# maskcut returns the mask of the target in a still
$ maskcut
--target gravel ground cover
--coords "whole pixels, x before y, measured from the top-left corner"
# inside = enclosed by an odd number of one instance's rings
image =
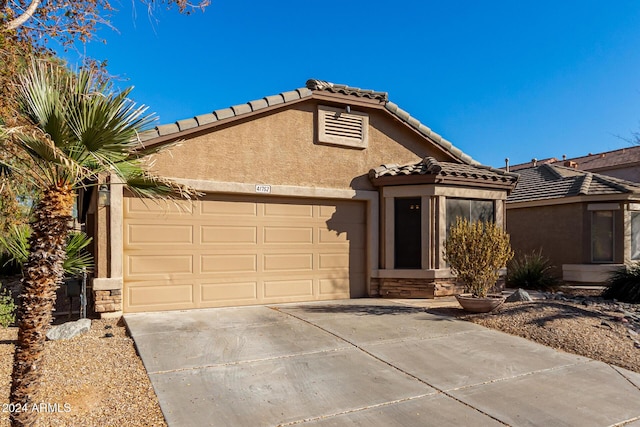
[[[58,412],[44,412],[38,426],[166,426],[155,395],[147,375],[123,324],[117,320],[93,320],[90,333],[69,340],[47,342],[44,371],[44,383],[37,401],[59,406]],[[471,315],[456,307],[428,308],[429,312],[453,316],[535,341],[554,348],[592,358],[640,372],[640,347],[636,330],[640,332],[637,306],[604,302],[594,297],[557,295],[534,302],[505,303],[493,314]],[[17,333],[16,328],[0,329],[0,402],[8,402],[13,348]],[[0,427],[9,425],[7,413],[0,413]]]

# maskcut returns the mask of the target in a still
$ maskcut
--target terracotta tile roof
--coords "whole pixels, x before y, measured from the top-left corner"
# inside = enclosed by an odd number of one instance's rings
[[[370,170],[369,175],[370,179],[374,179],[384,177],[418,175],[431,175],[441,177],[451,177],[462,178],[487,182],[498,182],[506,184],[515,184],[518,180],[518,174],[506,172],[502,170],[496,169],[486,166],[462,164],[438,161],[432,157],[425,157],[421,162],[398,166],[394,164],[384,165]]]
[[[306,82],[306,87],[284,92],[230,107],[178,121],[174,123],[160,125],[141,133],[139,137],[143,143],[160,137],[174,134],[191,129],[214,123],[221,120],[244,115],[274,106],[312,97],[314,91],[320,91],[375,100],[384,104],[385,109],[412,128],[427,137],[444,150],[464,163],[477,165],[479,163],[456,147],[452,143],[433,131],[389,100],[387,92],[380,92],[343,85],[315,79],[311,79]]]
[[[640,194],[640,184],[599,174],[551,164],[544,164],[540,166],[519,170],[520,179],[515,189],[507,199],[508,203],[553,199],[576,196],[631,194]]]
[[[600,153],[590,154],[584,156],[560,160],[554,157],[537,161],[537,165],[548,164],[564,165],[572,162],[577,169],[591,171],[596,171],[604,169],[610,169],[626,165],[635,164],[640,164],[640,146],[634,146]],[[510,171],[515,171],[528,168],[533,167],[533,162],[519,164],[510,166]]]

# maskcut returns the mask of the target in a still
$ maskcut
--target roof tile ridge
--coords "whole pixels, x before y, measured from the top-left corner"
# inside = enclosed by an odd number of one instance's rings
[[[549,172],[557,179],[563,179],[567,178],[563,175],[556,169],[558,166],[550,164],[544,164],[542,165],[537,168],[542,169],[543,169]]]
[[[583,195],[587,195],[589,194],[589,190],[592,182],[593,176],[593,174],[588,172],[581,177],[581,181],[582,180],[578,194]]]
[[[465,163],[476,166],[480,165],[480,163],[468,155],[462,152],[459,148],[455,147],[452,143],[435,132],[404,110],[392,101],[387,101],[385,104],[385,108],[397,117],[422,134],[428,137],[447,152],[452,154]]]

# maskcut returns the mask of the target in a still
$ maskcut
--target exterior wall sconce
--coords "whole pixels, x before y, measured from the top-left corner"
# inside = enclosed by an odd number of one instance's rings
[[[98,193],[98,206],[101,207],[110,206],[110,190],[108,186],[109,185],[103,184],[99,186]]]

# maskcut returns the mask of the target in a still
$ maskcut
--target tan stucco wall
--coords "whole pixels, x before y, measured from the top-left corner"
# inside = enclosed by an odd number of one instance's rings
[[[507,204],[507,230],[510,235],[512,247],[517,257],[521,254],[529,253],[542,248],[543,255],[549,258],[554,268],[554,274],[560,277],[562,273],[562,264],[579,264],[588,262],[590,246],[589,235],[589,225],[585,220],[586,207],[582,204],[568,204],[562,205],[512,209]]]
[[[242,121],[238,120],[233,123],[183,141],[181,145],[155,156],[154,172],[168,177],[246,183],[338,188],[373,189],[366,175],[370,169],[385,163],[401,163],[415,162],[428,155],[443,160],[450,160],[415,132],[392,118],[389,112],[374,109],[367,111],[370,115],[368,148],[363,150],[317,144],[315,127],[316,103],[311,100]],[[366,111],[361,106],[352,111]]]
[[[507,206],[507,230],[511,237],[512,246],[516,254],[527,253],[542,248],[543,254],[549,258],[554,266],[554,273],[561,277],[563,264],[591,264],[591,214],[586,203],[573,203],[569,204],[511,209]],[[624,263],[624,210],[615,211],[614,263]]]

